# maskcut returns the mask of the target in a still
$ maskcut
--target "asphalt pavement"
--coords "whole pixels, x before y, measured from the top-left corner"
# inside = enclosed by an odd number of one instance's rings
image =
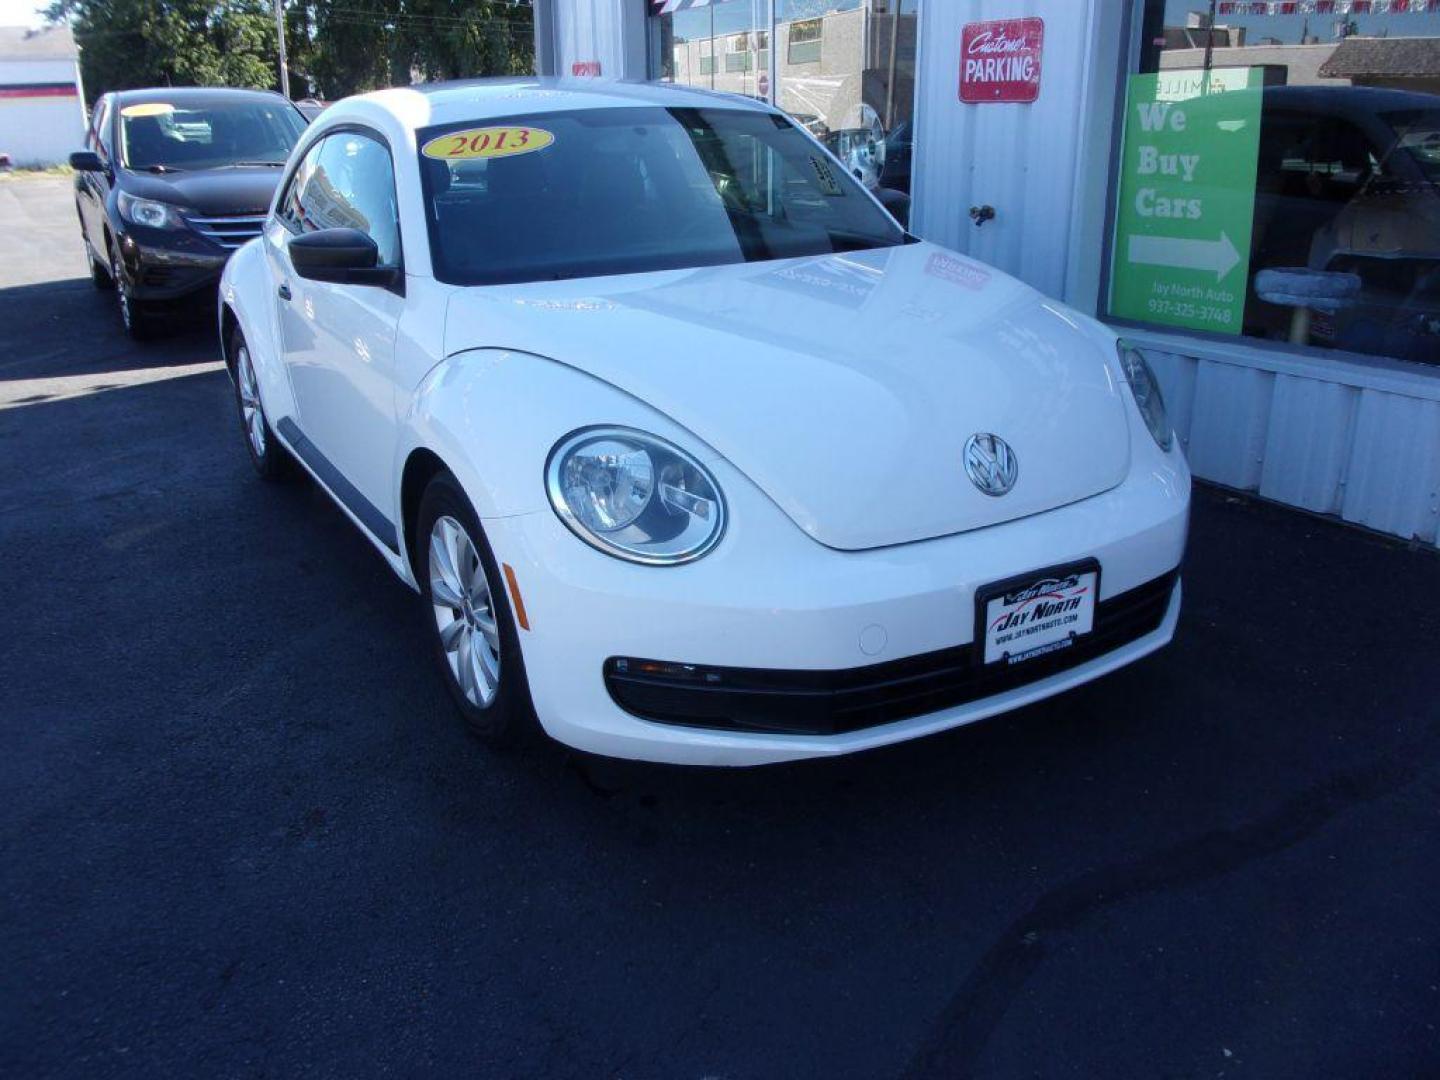
[[[5,567],[0,615],[0,1076],[293,1076],[776,1077],[1411,1077],[1440,1075],[1440,561],[1435,553],[1203,486],[1197,489],[1180,633],[1167,651],[1061,698],[939,737],[836,761],[732,772],[601,762],[550,745],[498,756],[466,736],[431,668],[417,602],[313,484],[264,485],[251,473],[208,319],[181,321],[156,345],[126,344],[110,296],[90,287],[65,181],[0,180],[0,544]]]

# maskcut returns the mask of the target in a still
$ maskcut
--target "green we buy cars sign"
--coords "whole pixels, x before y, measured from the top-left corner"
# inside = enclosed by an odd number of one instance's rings
[[[1240,334],[1246,297],[1261,113],[1262,68],[1203,71],[1171,71],[1131,77],[1128,89],[1112,269],[1110,311],[1113,316],[1223,333]]]

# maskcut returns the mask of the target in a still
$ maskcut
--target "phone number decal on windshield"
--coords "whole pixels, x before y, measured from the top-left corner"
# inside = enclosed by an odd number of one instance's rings
[[[421,153],[428,158],[439,160],[465,160],[504,157],[541,150],[551,145],[556,137],[547,130],[531,127],[501,126],[471,129],[454,132],[431,139],[422,146]]]

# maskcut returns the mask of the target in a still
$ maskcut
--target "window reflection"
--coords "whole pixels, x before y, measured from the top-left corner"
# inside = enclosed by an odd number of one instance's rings
[[[1131,79],[1121,160],[1111,299],[1111,314],[1142,321],[1440,364],[1440,3],[1207,3],[1144,0],[1141,73]],[[1176,133],[1152,110],[1150,131],[1144,110],[1169,106],[1182,111],[1188,130]],[[1205,246],[1223,239],[1237,242],[1233,267],[1223,249],[1203,267]],[[1259,126],[1257,138],[1224,138],[1249,123]],[[1181,209],[1174,217],[1155,214],[1156,207]]]
[[[793,116],[837,156],[851,175],[868,187],[909,194],[918,0],[775,0],[775,24],[770,26],[770,4],[764,0],[724,0],[655,15],[651,27],[652,75],[668,81],[751,96],[773,102]],[[892,208],[905,212],[906,199],[889,199]],[[771,48],[774,36],[773,74]]]

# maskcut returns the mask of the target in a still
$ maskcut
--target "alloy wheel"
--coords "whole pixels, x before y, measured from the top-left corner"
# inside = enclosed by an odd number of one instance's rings
[[[237,379],[242,417],[251,449],[257,459],[263,458],[266,451],[265,423],[258,390],[258,386],[252,362],[247,347],[242,344],[237,351]]]
[[[118,248],[111,246],[112,256],[111,263],[114,268],[113,278],[115,282],[117,300],[124,328],[128,332],[133,330],[133,317],[132,302],[129,292],[129,288],[120,259]]]
[[[500,634],[491,586],[476,548],[461,523],[451,516],[440,516],[431,529],[429,549],[430,594],[440,640],[450,669],[467,700],[480,709],[493,703],[500,686]]]

